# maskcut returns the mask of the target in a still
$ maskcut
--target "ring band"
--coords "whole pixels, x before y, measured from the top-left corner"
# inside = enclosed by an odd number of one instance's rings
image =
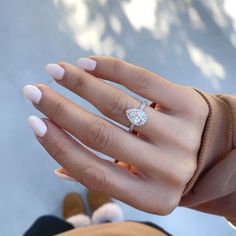
[[[134,108],[126,110],[126,114],[128,119],[131,123],[130,127],[129,128],[129,132],[132,132],[135,126],[142,126],[147,122],[148,116],[147,118],[147,114],[144,110],[144,109],[148,104],[148,102],[147,101],[143,101],[139,108]]]

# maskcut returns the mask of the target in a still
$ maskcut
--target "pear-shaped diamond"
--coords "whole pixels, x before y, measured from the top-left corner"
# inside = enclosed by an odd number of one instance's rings
[[[130,109],[126,111],[127,116],[130,122],[135,125],[137,126],[141,126],[145,124],[147,121],[147,116],[146,112],[141,109],[133,108],[135,109]]]

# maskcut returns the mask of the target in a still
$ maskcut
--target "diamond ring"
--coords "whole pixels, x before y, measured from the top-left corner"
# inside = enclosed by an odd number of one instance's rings
[[[132,132],[134,128],[134,126],[143,126],[147,121],[147,114],[144,110],[144,109],[148,104],[148,102],[147,101],[143,101],[139,108],[134,108],[126,110],[126,113],[127,117],[131,123],[130,127],[129,128],[129,132]]]

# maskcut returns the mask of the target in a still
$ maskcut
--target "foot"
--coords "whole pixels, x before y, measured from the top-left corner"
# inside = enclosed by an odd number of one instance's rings
[[[89,190],[88,193],[88,199],[90,207],[92,211],[92,224],[111,223],[124,221],[123,213],[121,209],[117,204],[113,203],[111,198],[99,192],[91,190]]]

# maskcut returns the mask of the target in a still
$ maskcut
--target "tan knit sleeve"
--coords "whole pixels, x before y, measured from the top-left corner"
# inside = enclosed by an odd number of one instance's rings
[[[210,213],[224,216],[235,223],[236,217],[236,194],[234,194],[236,190],[236,145],[235,138],[236,132],[235,128],[236,124],[236,97],[227,95],[213,95],[205,93],[195,89],[203,98],[209,106],[209,114],[206,122],[198,155],[198,163],[197,168],[192,178],[186,186],[180,205],[192,208]]]
[[[168,234],[161,231],[150,226],[135,222],[122,222],[118,223],[111,223],[94,225],[87,227],[76,229],[59,234],[56,236],[100,236],[111,235],[122,236],[146,236],[144,235],[153,236],[167,236]]]

